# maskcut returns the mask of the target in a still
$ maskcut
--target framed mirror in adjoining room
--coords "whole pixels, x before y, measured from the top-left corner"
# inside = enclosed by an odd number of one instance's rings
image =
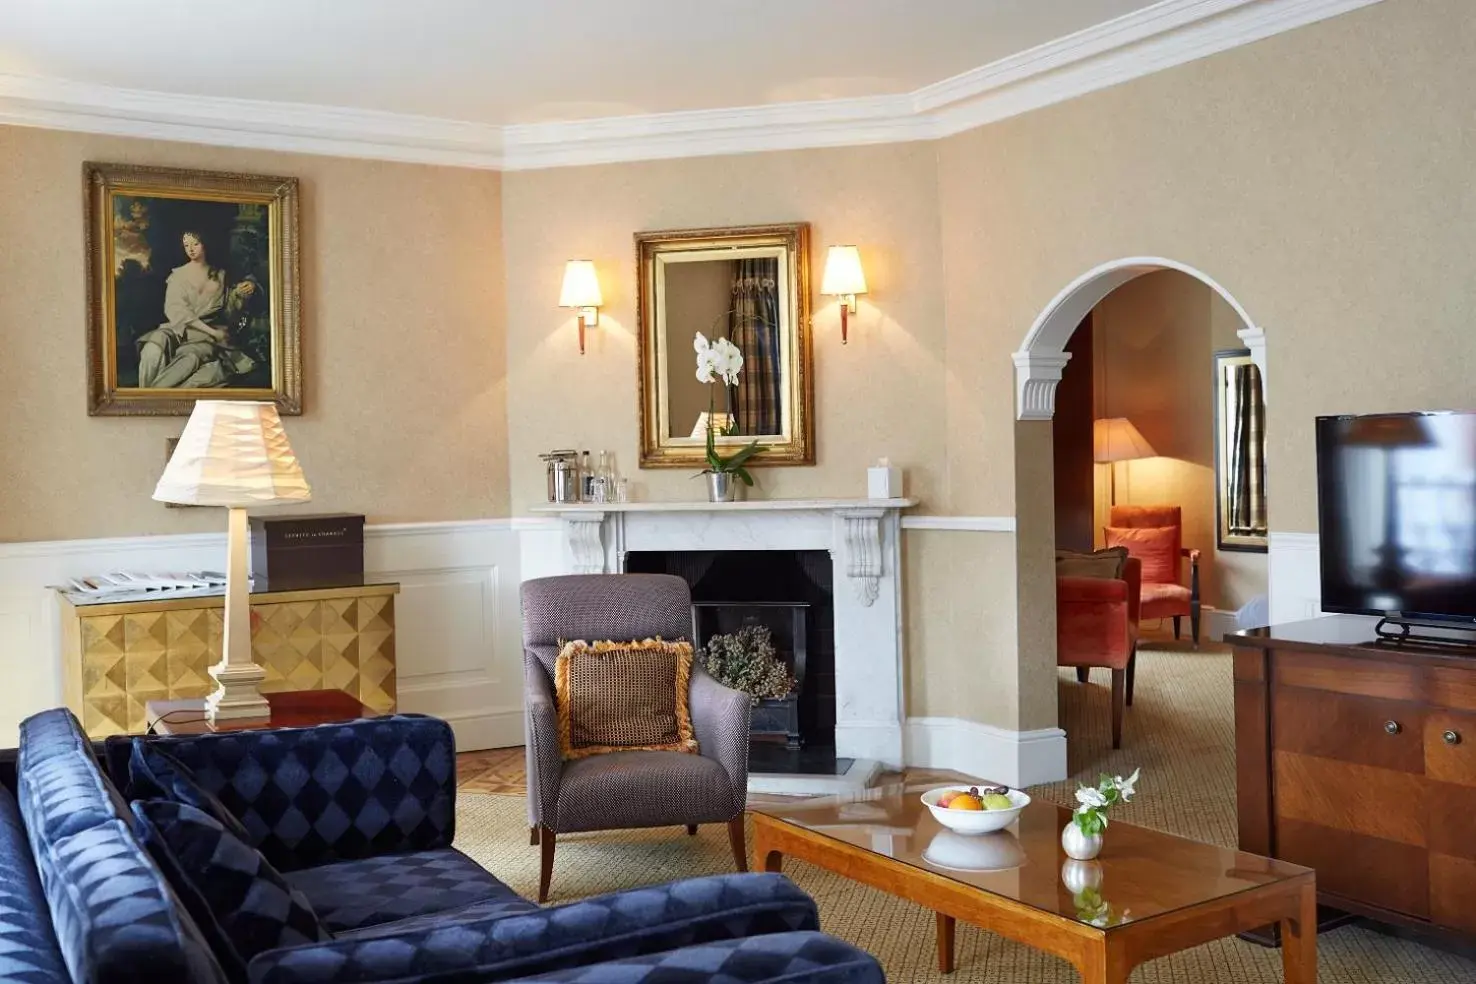
[[[746,463],[750,466],[813,465],[815,460],[808,223],[637,233],[641,467],[704,467],[707,427],[713,424],[718,454],[727,455],[756,440],[763,449]],[[699,381],[696,344],[699,332],[710,345],[726,338],[743,358],[733,383]]]
[[[1214,353],[1214,397],[1217,542],[1221,550],[1266,552],[1268,547],[1266,484],[1265,403],[1261,373],[1249,350],[1227,350]]]

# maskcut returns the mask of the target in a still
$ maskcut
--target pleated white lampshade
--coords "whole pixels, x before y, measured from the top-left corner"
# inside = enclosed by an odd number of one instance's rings
[[[154,500],[190,505],[240,507],[308,501],[312,493],[287,439],[276,407],[269,402],[198,400],[154,493]]]
[[[1107,463],[1153,457],[1158,454],[1127,417],[1098,419],[1094,421],[1094,460],[1099,463]]]

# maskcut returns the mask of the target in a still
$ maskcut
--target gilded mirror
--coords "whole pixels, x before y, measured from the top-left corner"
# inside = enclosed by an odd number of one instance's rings
[[[756,440],[762,448],[748,466],[814,464],[813,380],[810,326],[808,223],[637,233],[641,455],[642,467],[704,467],[707,430],[711,424],[718,452],[725,456]],[[699,333],[712,345],[726,338],[743,358],[732,384],[719,377],[708,383],[699,379],[696,341]]]
[[[1261,375],[1248,350],[1228,350],[1214,353],[1215,458],[1217,521],[1217,541],[1220,549],[1265,552],[1268,548],[1265,478],[1265,409]]]

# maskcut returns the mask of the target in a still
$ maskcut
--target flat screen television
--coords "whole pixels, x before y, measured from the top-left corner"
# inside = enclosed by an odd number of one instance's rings
[[[1326,612],[1362,614],[1455,624],[1476,624],[1476,412],[1457,411],[1318,417],[1316,427],[1322,607]]]

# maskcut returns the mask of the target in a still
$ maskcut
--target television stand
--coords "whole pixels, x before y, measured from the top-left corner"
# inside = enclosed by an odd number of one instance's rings
[[[1397,646],[1408,643],[1476,651],[1476,625],[1458,625],[1442,620],[1413,618],[1397,615],[1389,615],[1380,618],[1373,630],[1378,642]]]

